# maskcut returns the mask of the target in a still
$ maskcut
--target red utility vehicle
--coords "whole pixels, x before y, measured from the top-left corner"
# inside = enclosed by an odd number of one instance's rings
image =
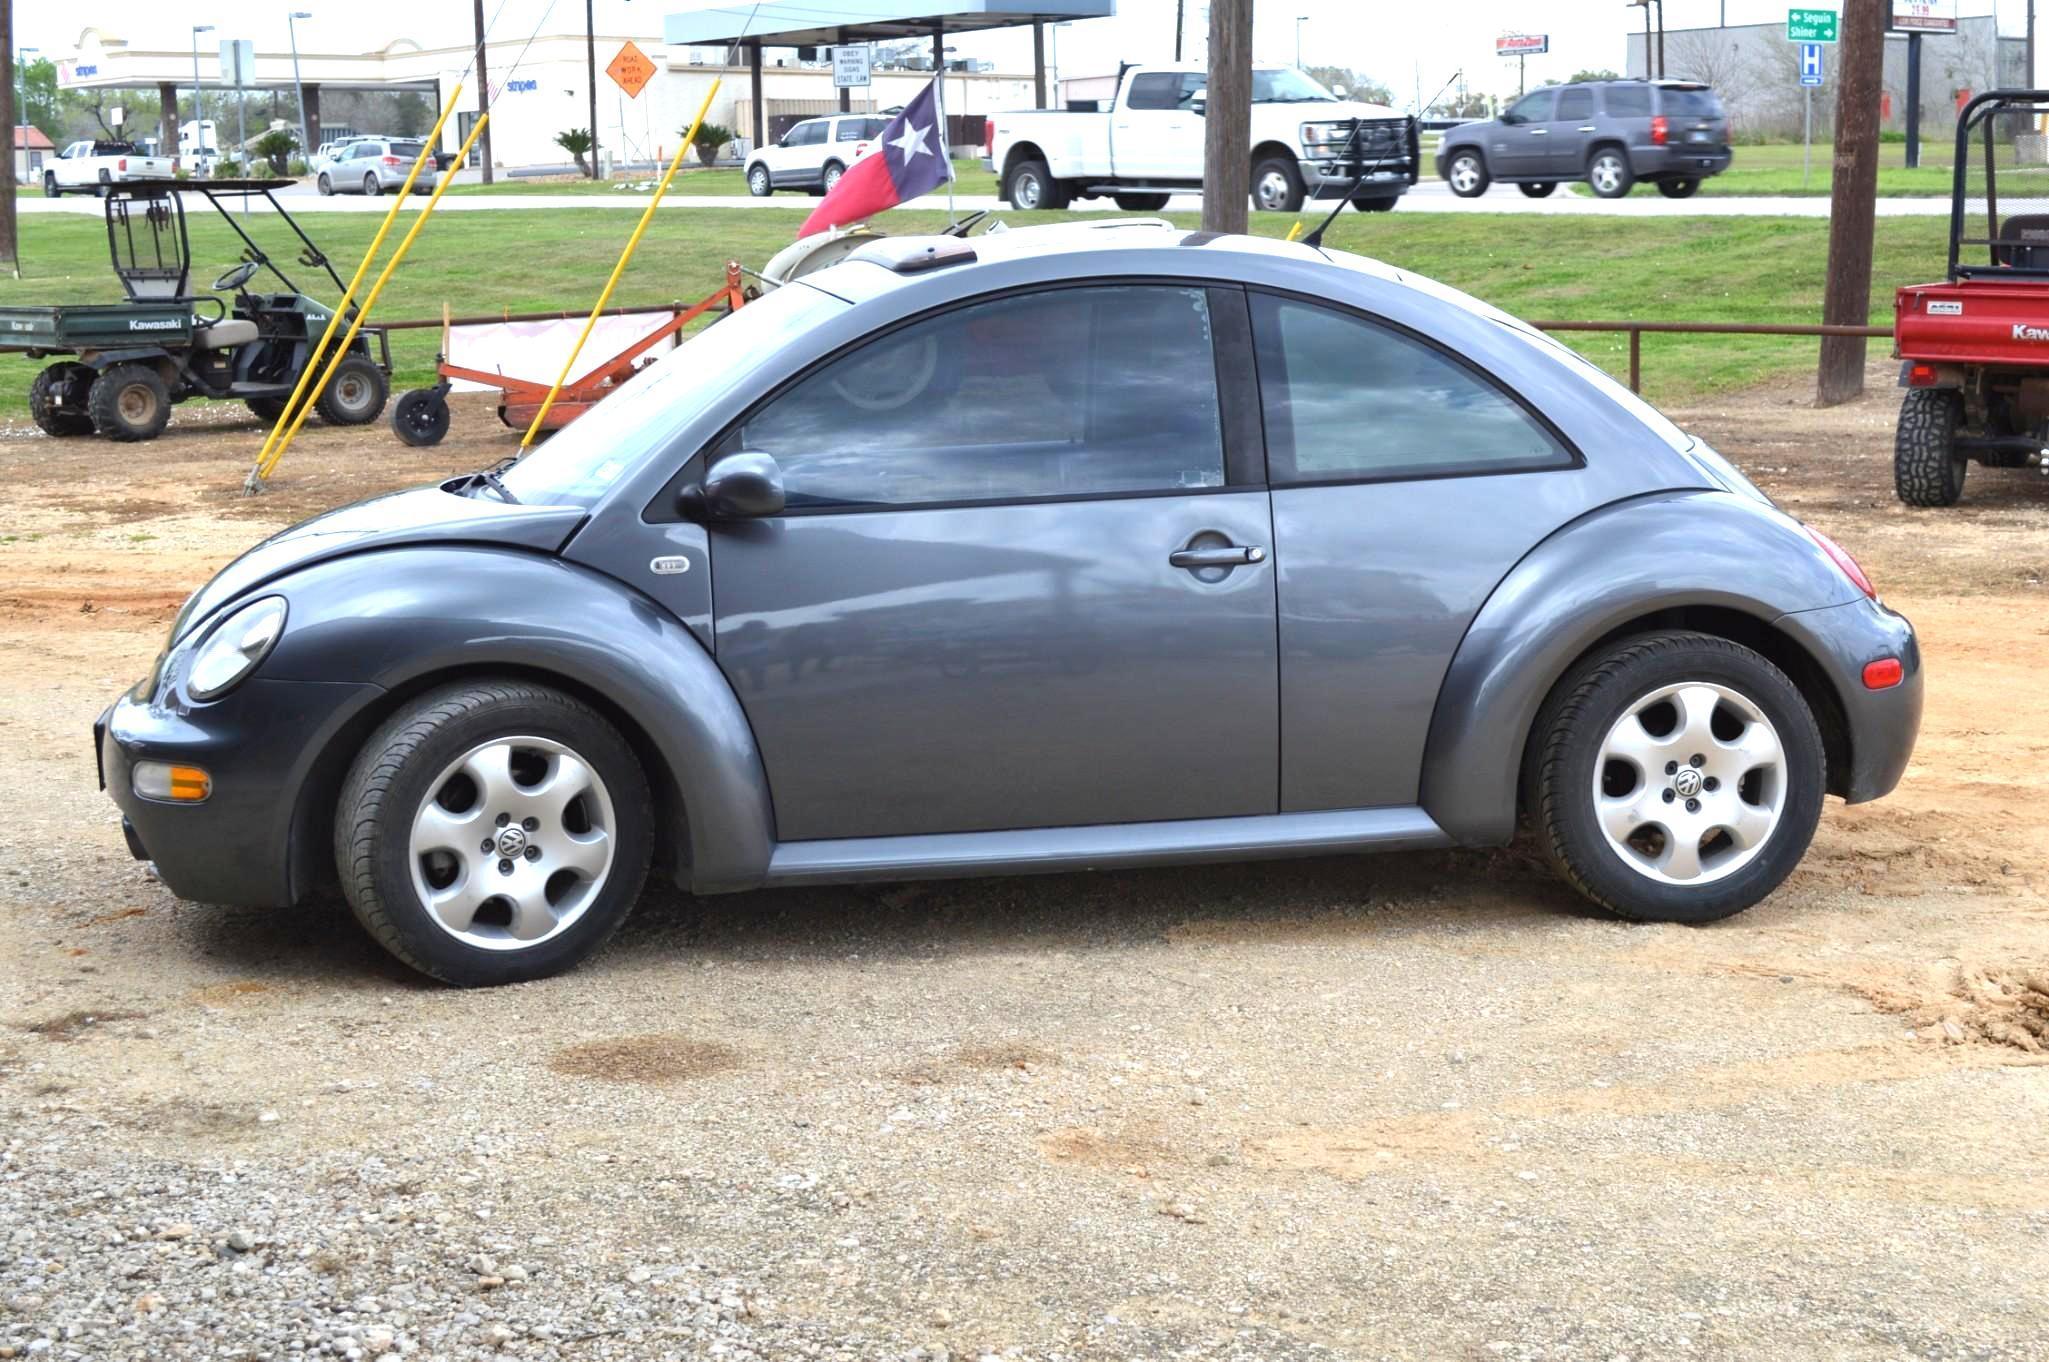
[[[2049,91],[1999,90],[1975,96],[1960,111],[1957,132],[1947,281],[1899,288],[1895,304],[1895,357],[1902,361],[1900,384],[1908,389],[1898,419],[1894,462],[1896,494],[1910,506],[1950,506],[1959,499],[1970,460],[1991,468],[2041,467],[2049,473],[2049,130]]]

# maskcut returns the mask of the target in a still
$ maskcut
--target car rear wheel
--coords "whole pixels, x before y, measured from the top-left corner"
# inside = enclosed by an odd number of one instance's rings
[[[360,355],[349,355],[342,363],[315,403],[315,408],[324,422],[340,426],[364,425],[374,421],[382,411],[388,395],[388,381],[384,373],[369,359]]]
[[[88,404],[89,394],[97,374],[89,366],[68,361],[47,365],[32,381],[29,393],[29,409],[34,422],[45,434],[55,437],[91,435],[95,428]]]
[[[366,196],[376,196],[381,195],[383,191],[381,181],[374,172],[365,174],[363,181],[363,191]]]
[[[1169,201],[1169,195],[1164,193],[1127,193],[1113,196],[1114,201],[1121,210],[1135,212],[1154,212],[1164,209]]]
[[[1299,211],[1305,199],[1305,190],[1298,168],[1289,160],[1277,157],[1269,157],[1255,164],[1252,171],[1252,198],[1255,207],[1262,211],[1291,213]]]
[[[1782,882],[1802,857],[1816,827],[1825,786],[1824,754],[1819,729],[1802,695],[1784,673],[1758,653],[1726,639],[1695,632],[1638,635],[1585,662],[1560,683],[1540,714],[1525,762],[1524,798],[1541,847],[1561,876],[1597,905],[1633,920],[1698,923],[1729,916],[1758,902]]]
[[[1529,182],[1519,183],[1517,187],[1524,196],[1533,199],[1539,199],[1549,197],[1554,191],[1556,187],[1556,182],[1547,181],[1545,182]]]
[[[1906,505],[1922,507],[1949,507],[1960,499],[1967,472],[1967,459],[1955,449],[1955,440],[1962,417],[1962,404],[1957,392],[1945,389],[1912,389],[1903,400],[1896,427],[1894,466],[1896,496]]]
[[[151,440],[161,433],[167,424],[171,405],[166,385],[153,366],[133,363],[113,366],[99,375],[88,392],[88,407],[95,429],[105,438],[123,442]]]
[[[763,165],[757,164],[747,169],[747,183],[750,194],[756,197],[768,197],[772,192],[772,185],[769,170]]]
[[[335,853],[345,895],[360,923],[392,954],[415,969],[455,985],[482,986],[541,978],[572,967],[596,951],[630,911],[645,881],[653,836],[648,783],[630,748],[606,720],[582,702],[547,687],[510,680],[467,682],[427,693],[398,712],[369,737],[342,784],[335,820]]]
[[[391,423],[394,432],[403,444],[414,447],[436,446],[445,436],[450,426],[450,410],[444,395],[435,388],[408,391],[394,405]]]
[[[1684,199],[1693,196],[1700,188],[1700,181],[1694,178],[1665,179],[1658,183],[1658,190],[1663,196],[1673,199]]]
[[[1486,191],[1490,182],[1490,176],[1480,152],[1468,149],[1455,153],[1445,168],[1445,177],[1454,195],[1464,198],[1478,197]]]
[[[1351,200],[1352,206],[1359,212],[1390,212],[1394,210],[1399,200],[1393,196],[1379,196],[1377,197],[1359,197]]]
[[[1605,147],[1596,151],[1588,162],[1586,181],[1597,196],[1606,199],[1616,199],[1627,195],[1633,186],[1634,178],[1625,154],[1616,147]]]
[[[1041,210],[1058,210],[1066,207],[1068,200],[1058,181],[1053,178],[1047,164],[1041,160],[1020,161],[1012,167],[1006,179],[1003,196],[1015,208],[1022,211]]]

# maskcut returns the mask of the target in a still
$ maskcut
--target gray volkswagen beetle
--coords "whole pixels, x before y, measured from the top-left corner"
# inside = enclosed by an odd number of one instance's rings
[[[1873,800],[1899,780],[1918,729],[1922,670],[1914,636],[1841,549],[1773,507],[1738,471],[1570,351],[1475,300],[1374,262],[1300,245],[1138,224],[880,241],[721,320],[522,461],[318,516],[253,548],[187,601],[151,674],[101,716],[95,746],[133,852],[190,900],[283,907],[336,880],[365,928],[413,968],[460,985],[535,979],[578,963],[620,925],[656,861],[688,891],[1507,843],[1523,819],[1566,880],[1626,918],[1697,923],[1741,911],[1779,886],[1808,847],[1826,794]]]

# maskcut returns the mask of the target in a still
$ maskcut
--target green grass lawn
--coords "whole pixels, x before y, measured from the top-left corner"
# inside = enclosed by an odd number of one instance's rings
[[[465,171],[460,179],[448,189],[448,194],[529,195],[558,194],[611,196],[621,198],[647,198],[647,192],[624,188],[660,178],[654,173],[605,181],[559,177],[538,180],[502,178],[487,187],[476,179],[476,171]],[[672,196],[745,196],[748,192],[741,169],[724,167],[708,168],[689,163],[680,170],[668,193]],[[955,160],[956,192],[963,195],[994,195],[998,189],[996,178],[975,160]],[[801,191],[782,190],[776,196],[796,204],[808,196]]]
[[[1346,213],[1339,216],[1326,241],[1444,281],[1522,316],[1539,319],[1670,319],[1817,322],[1825,272],[1826,221],[1774,218],[1621,219]],[[587,308],[633,224],[617,213],[540,210],[436,216],[378,303],[378,317],[435,318],[445,302],[458,314]],[[793,237],[809,203],[796,198],[787,209],[667,211],[650,230],[614,298],[619,305],[693,300],[716,286],[726,257],[757,267]],[[1652,336],[1644,344],[1647,395],[1678,400],[1812,368],[1817,342],[1788,338]],[[37,215],[21,218],[23,280],[0,279],[0,305],[113,300],[121,293],[107,267],[104,227],[95,217]],[[1942,275],[1947,228],[1943,219],[1882,219],[1878,219],[1872,316],[1887,318],[1892,287]],[[313,218],[308,226],[346,275],[376,227],[373,214]],[[431,382],[437,330],[394,333],[395,391]],[[194,279],[209,279],[235,259],[239,246],[223,223],[193,216]],[[0,355],[0,414],[21,419],[37,361]],[[1617,374],[1626,372],[1626,337],[1588,334],[1570,337],[1574,346]],[[882,219],[895,232],[927,230],[944,223],[944,212],[898,210]],[[1255,213],[1254,231],[1283,236],[1294,218]],[[1004,214],[1012,225],[1073,220],[1068,214]],[[290,264],[286,270],[321,297],[312,272]]]

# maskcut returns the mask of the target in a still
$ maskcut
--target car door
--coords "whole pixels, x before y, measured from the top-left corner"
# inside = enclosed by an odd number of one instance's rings
[[[1186,79],[1195,82],[1185,88],[1184,72],[1144,72],[1133,76],[1125,101],[1112,117],[1112,172],[1121,180],[1200,179],[1200,158],[1203,141],[1202,116],[1194,111],[1193,94],[1203,84],[1200,74],[1186,72]]]
[[[795,125],[771,162],[772,182],[778,186],[812,186],[818,183],[830,120],[819,120]]]
[[[1274,514],[1279,616],[1283,812],[1410,805],[1418,800],[1424,748],[1444,673],[1474,615],[1509,569],[1554,527],[1591,508],[1595,493],[1574,450],[1530,408],[1466,361],[1412,332],[1317,301],[1254,292],[1251,302]]]
[[[1582,84],[1560,89],[1549,128],[1547,167],[1549,173],[1561,177],[1576,177],[1584,172],[1591,139],[1596,130],[1593,89]]]
[[[766,767],[780,840],[790,841],[1266,814],[1277,807],[1275,606],[1268,497],[1257,470],[1251,393],[1221,392],[1214,336],[1249,355],[1243,292],[1149,284],[1061,287],[970,303],[908,324],[836,357],[756,408],[717,443],[712,458],[765,452],[779,463],[787,503],[782,514],[713,525],[710,542],[715,657],[745,709]]]
[[[1487,151],[1489,170],[1499,179],[1549,174],[1549,147],[1552,115],[1555,109],[1555,90],[1549,88],[1532,92],[1512,106],[1494,123]]]

